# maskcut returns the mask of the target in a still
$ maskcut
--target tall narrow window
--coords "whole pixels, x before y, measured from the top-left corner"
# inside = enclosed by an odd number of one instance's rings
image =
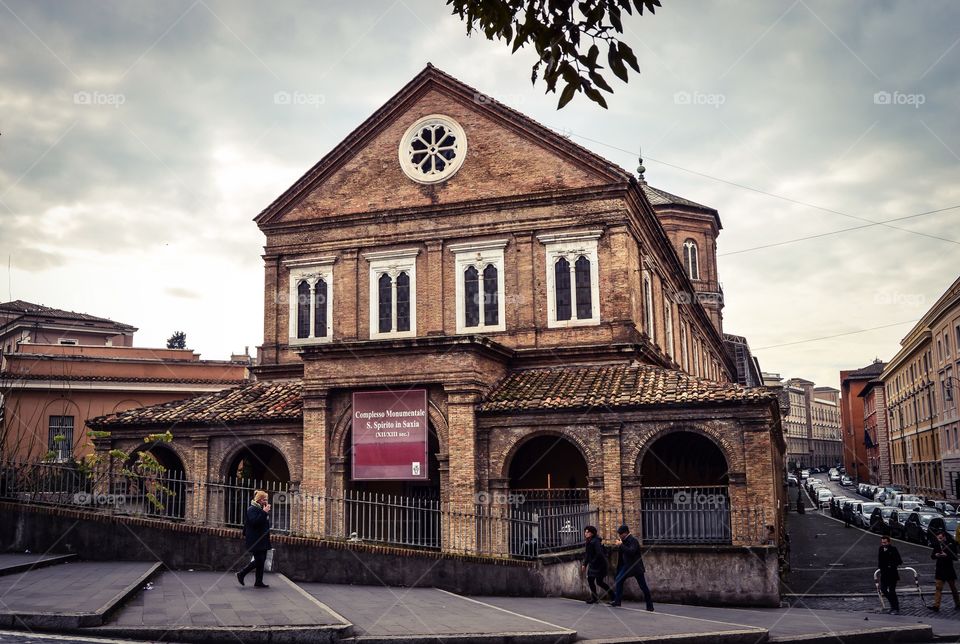
[[[314,288],[315,292],[314,297],[314,336],[320,338],[327,336],[327,299],[328,295],[327,291],[328,287],[327,282],[323,279],[318,279]]]
[[[539,235],[537,239],[545,245],[547,294],[547,320],[548,328],[595,325],[600,323],[600,316],[598,242],[602,231],[582,231]]]
[[[687,239],[683,245],[683,256],[685,269],[690,280],[699,280],[699,267],[698,248],[696,242],[691,239]]]
[[[289,268],[289,336],[291,345],[302,345],[317,342],[329,342],[332,338],[333,291],[332,286],[334,257],[311,257],[285,260],[284,265]]]
[[[456,325],[457,333],[479,333],[504,331],[504,250],[508,243],[504,238],[499,240],[481,240],[448,245],[447,249],[455,254],[456,278]]]
[[[672,360],[674,356],[674,340],[673,327],[672,306],[668,298],[664,296],[663,303],[664,310],[665,348],[668,357],[669,355]]]
[[[397,292],[396,327],[398,332],[407,332],[411,328],[410,323],[411,319],[410,312],[410,300],[411,296],[410,289],[410,277],[406,271],[399,273],[396,280]]]
[[[643,277],[644,320],[645,322],[645,330],[651,341],[655,343],[656,339],[654,324],[653,299],[652,292],[652,282],[649,274],[645,273]]]
[[[392,319],[393,315],[392,304],[393,281],[389,274],[384,273],[379,277],[378,284],[378,329],[380,333],[389,333],[392,329]]]
[[[687,329],[686,321],[681,321],[680,332],[681,356],[682,367],[685,371],[689,371],[689,360],[688,362],[689,355]]]
[[[464,325],[471,328],[476,327],[480,324],[479,280],[479,274],[476,268],[471,265],[464,272]]]
[[[484,326],[495,326],[499,324],[499,289],[498,268],[493,264],[489,264],[484,268],[483,275],[483,289],[484,297],[483,301],[484,321]]]
[[[48,450],[53,453],[56,460],[61,461],[67,460],[72,454],[74,422],[74,416],[51,415],[49,418],[48,431]]]
[[[561,321],[571,320],[571,295],[570,272],[570,264],[563,256],[555,262],[555,291],[556,313],[556,320]]]
[[[590,260],[581,255],[575,262],[575,276],[577,319],[587,319],[592,317],[591,284],[590,281]]]
[[[301,281],[297,287],[297,338],[308,338],[310,333],[310,284],[306,281]]]

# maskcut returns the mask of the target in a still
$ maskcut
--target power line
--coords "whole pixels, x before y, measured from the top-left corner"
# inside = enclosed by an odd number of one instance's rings
[[[889,328],[906,324],[913,324],[919,320],[901,321],[900,322],[847,332],[826,336],[778,344],[754,348],[755,351],[795,345],[813,342],[840,337],[858,334],[880,329]]]
[[[844,212],[788,197],[717,177],[645,155],[644,159],[691,174],[745,190],[780,200],[853,219],[867,222],[872,225],[881,225],[892,229],[899,230],[913,234],[960,245],[959,241],[909,229],[892,226],[883,221],[877,221],[864,217],[849,214]],[[567,130],[572,136],[622,152],[640,157],[640,153],[629,150],[575,133]],[[898,219],[891,219],[890,222]]]
[[[960,209],[960,205],[956,205],[943,208],[886,220],[885,221],[868,224],[802,237],[772,243],[718,254],[717,256],[720,257],[739,254],[767,248],[775,247],[812,239],[820,238],[843,233],[868,228],[890,222],[904,220],[957,209]]]

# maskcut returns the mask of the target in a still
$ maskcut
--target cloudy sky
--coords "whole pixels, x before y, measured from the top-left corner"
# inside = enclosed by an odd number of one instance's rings
[[[0,299],[19,299],[106,316],[138,326],[137,344],[160,347],[174,330],[186,330],[190,347],[213,359],[259,344],[262,333],[262,236],[250,219],[429,62],[630,169],[642,145],[649,183],[718,208],[722,218],[720,275],[727,299],[725,330],[748,336],[764,369],[838,386],[838,370],[892,357],[910,327],[960,273],[960,208],[877,225],[881,222],[960,205],[960,3],[950,0],[915,2],[886,0],[711,2],[668,0],[656,15],[628,19],[625,38],[638,54],[643,72],[627,85],[617,84],[607,112],[580,98],[558,113],[555,99],[529,83],[530,52],[510,56],[503,45],[465,36],[464,26],[440,0],[365,2],[71,2],[0,0],[0,255],[11,267]],[[275,101],[277,91],[300,97],[289,103]]]

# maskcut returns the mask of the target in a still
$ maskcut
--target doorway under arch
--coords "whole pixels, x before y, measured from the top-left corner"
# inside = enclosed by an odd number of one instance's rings
[[[722,450],[712,439],[698,432],[690,431],[678,431],[665,434],[655,440],[644,453],[639,467],[641,486],[641,516],[644,542],[652,544],[677,543],[682,544],[705,543],[727,543],[731,541],[728,462]]]
[[[280,451],[271,445],[263,443],[255,443],[246,445],[230,459],[223,485],[225,496],[224,503],[225,521],[227,525],[242,526],[246,510],[251,501],[255,490],[266,490],[270,496],[271,512],[271,528],[278,531],[288,531],[290,526],[290,471],[286,459]]]
[[[124,507],[119,510],[128,513],[162,517],[172,519],[183,519],[186,515],[187,489],[186,472],[182,460],[174,449],[162,443],[146,446],[131,453],[125,467],[129,474],[117,482],[123,487]],[[155,467],[152,463],[142,461],[139,454],[149,454],[159,467]]]

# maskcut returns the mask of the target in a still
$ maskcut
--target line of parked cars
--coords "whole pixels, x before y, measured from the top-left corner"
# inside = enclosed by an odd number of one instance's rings
[[[948,501],[936,499],[926,499],[920,496],[905,493],[900,486],[877,486],[861,483],[855,487],[858,496],[834,495],[822,480],[811,478],[806,481],[807,491],[821,508],[828,509],[832,517],[848,521],[857,527],[896,538],[931,546],[936,540],[936,534],[942,531],[946,533],[948,540],[953,543],[958,525],[958,507]],[[835,482],[834,474],[841,474],[832,470],[827,476]],[[844,476],[840,475],[839,482],[845,487],[853,487],[843,483]]]

